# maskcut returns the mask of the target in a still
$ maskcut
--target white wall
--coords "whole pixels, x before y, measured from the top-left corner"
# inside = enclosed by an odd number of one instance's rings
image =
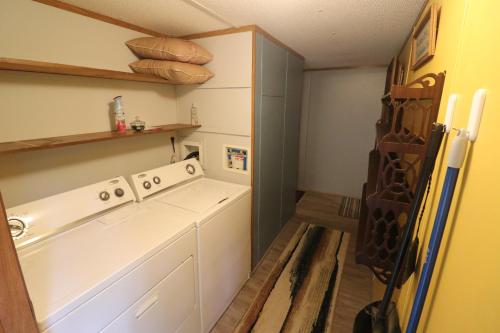
[[[44,74],[0,71],[0,142],[104,131],[112,129],[109,116],[110,104],[115,95],[122,95],[128,123],[137,115],[147,122],[147,126],[179,122],[190,122],[190,109],[193,102],[197,105],[202,128],[196,132],[186,131],[179,133],[185,140],[204,142],[206,174],[211,177],[246,184],[251,184],[251,176],[225,171],[222,167],[222,144],[231,144],[251,148],[251,88],[252,66],[252,32],[246,32],[194,40],[214,53],[214,60],[206,66],[214,71],[215,77],[203,85],[175,87],[167,85]],[[171,153],[170,136],[176,136],[178,159],[179,155],[179,138],[175,132],[151,136],[0,156],[0,186],[6,206],[10,207],[29,201],[120,175],[127,175],[170,163]],[[0,0],[0,56],[110,69],[130,72],[127,64],[137,59],[124,43],[143,34],[29,0]]]
[[[380,99],[383,93],[386,72],[386,68],[367,68],[359,69],[320,71],[306,72],[305,79],[301,123],[299,177],[298,188],[307,190],[361,197],[362,185],[366,180],[368,161],[368,153],[373,148],[375,137],[375,123],[380,116],[381,108]]]
[[[177,122],[175,88],[168,85],[56,75],[0,71],[0,142],[111,130],[108,105],[115,95],[123,95],[125,111],[129,122],[137,114],[150,125],[156,125]],[[8,207],[119,175],[127,175],[169,163],[171,152],[169,133],[149,137],[121,140],[42,151],[0,156],[0,189]],[[137,32],[28,0],[0,0],[0,56],[129,71],[128,63],[137,59],[124,44],[127,40],[145,35]]]
[[[205,162],[204,167],[206,175],[214,178],[249,185],[251,181],[251,174],[241,174],[228,171],[223,169],[223,144],[229,144],[246,147],[251,151],[251,107],[252,48],[252,31],[234,34],[217,36],[193,40],[206,48],[215,55],[213,61],[205,65],[215,73],[215,77],[204,84],[197,86],[180,86],[176,87],[178,118],[180,122],[191,122],[191,107],[193,103],[196,105],[199,119],[202,127],[194,132],[180,134],[182,140],[202,142],[204,144]]]

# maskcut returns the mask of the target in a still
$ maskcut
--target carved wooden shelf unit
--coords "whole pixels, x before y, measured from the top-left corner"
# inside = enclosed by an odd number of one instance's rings
[[[8,142],[0,143],[0,155],[4,154],[29,151],[55,148],[75,145],[89,143],[112,140],[136,137],[141,136],[169,132],[179,130],[195,129],[201,127],[188,124],[170,124],[161,126],[160,126],[140,132],[135,132],[128,129],[126,133],[122,134],[115,131],[111,131],[63,136],[47,138]]]
[[[38,61],[8,58],[0,58],[0,70],[6,70],[41,73],[65,75],[109,79],[143,82],[154,83],[173,84],[166,80],[155,76],[136,73],[102,69],[78,66]]]
[[[436,121],[445,77],[444,73],[425,75],[414,81],[405,85],[391,84],[382,99],[382,115],[376,126],[376,139],[375,148],[369,154],[368,182],[363,186],[363,192],[355,261],[370,267],[378,279],[384,283],[388,282],[396,258],[407,217],[414,195],[413,195],[427,147],[426,139],[430,135],[432,124]]]

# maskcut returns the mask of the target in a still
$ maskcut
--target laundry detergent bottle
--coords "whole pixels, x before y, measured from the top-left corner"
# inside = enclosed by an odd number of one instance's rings
[[[123,111],[121,96],[116,96],[114,99],[114,103],[113,105],[115,117],[115,126],[116,130],[120,133],[125,133],[126,131],[125,113]]]

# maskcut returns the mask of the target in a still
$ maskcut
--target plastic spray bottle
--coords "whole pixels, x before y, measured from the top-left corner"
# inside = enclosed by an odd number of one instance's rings
[[[115,126],[116,130],[120,133],[125,133],[126,131],[125,113],[123,111],[122,106],[122,102],[121,100],[122,96],[116,96],[114,99],[114,106],[115,122]]]

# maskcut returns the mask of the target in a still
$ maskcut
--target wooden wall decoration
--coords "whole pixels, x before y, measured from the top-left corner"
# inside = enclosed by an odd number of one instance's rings
[[[381,119],[376,123],[376,140],[375,147],[369,154],[368,180],[363,189],[356,253],[356,262],[370,267],[377,278],[384,283],[388,282],[397,254],[411,204],[414,198],[414,192],[427,147],[427,141],[432,129],[432,123],[436,121],[445,77],[444,73],[425,75],[406,85],[392,85],[389,93],[382,98],[383,106]]]
[[[384,94],[388,94],[389,93],[392,86],[393,85],[401,85],[403,84],[404,74],[404,68],[403,64],[399,61],[398,57],[394,57],[387,68],[386,80],[385,85]]]
[[[416,70],[433,57],[435,53],[436,42],[438,26],[438,7],[433,3],[426,11],[419,22],[418,22],[413,31],[412,38],[412,43],[411,66],[412,70]]]

